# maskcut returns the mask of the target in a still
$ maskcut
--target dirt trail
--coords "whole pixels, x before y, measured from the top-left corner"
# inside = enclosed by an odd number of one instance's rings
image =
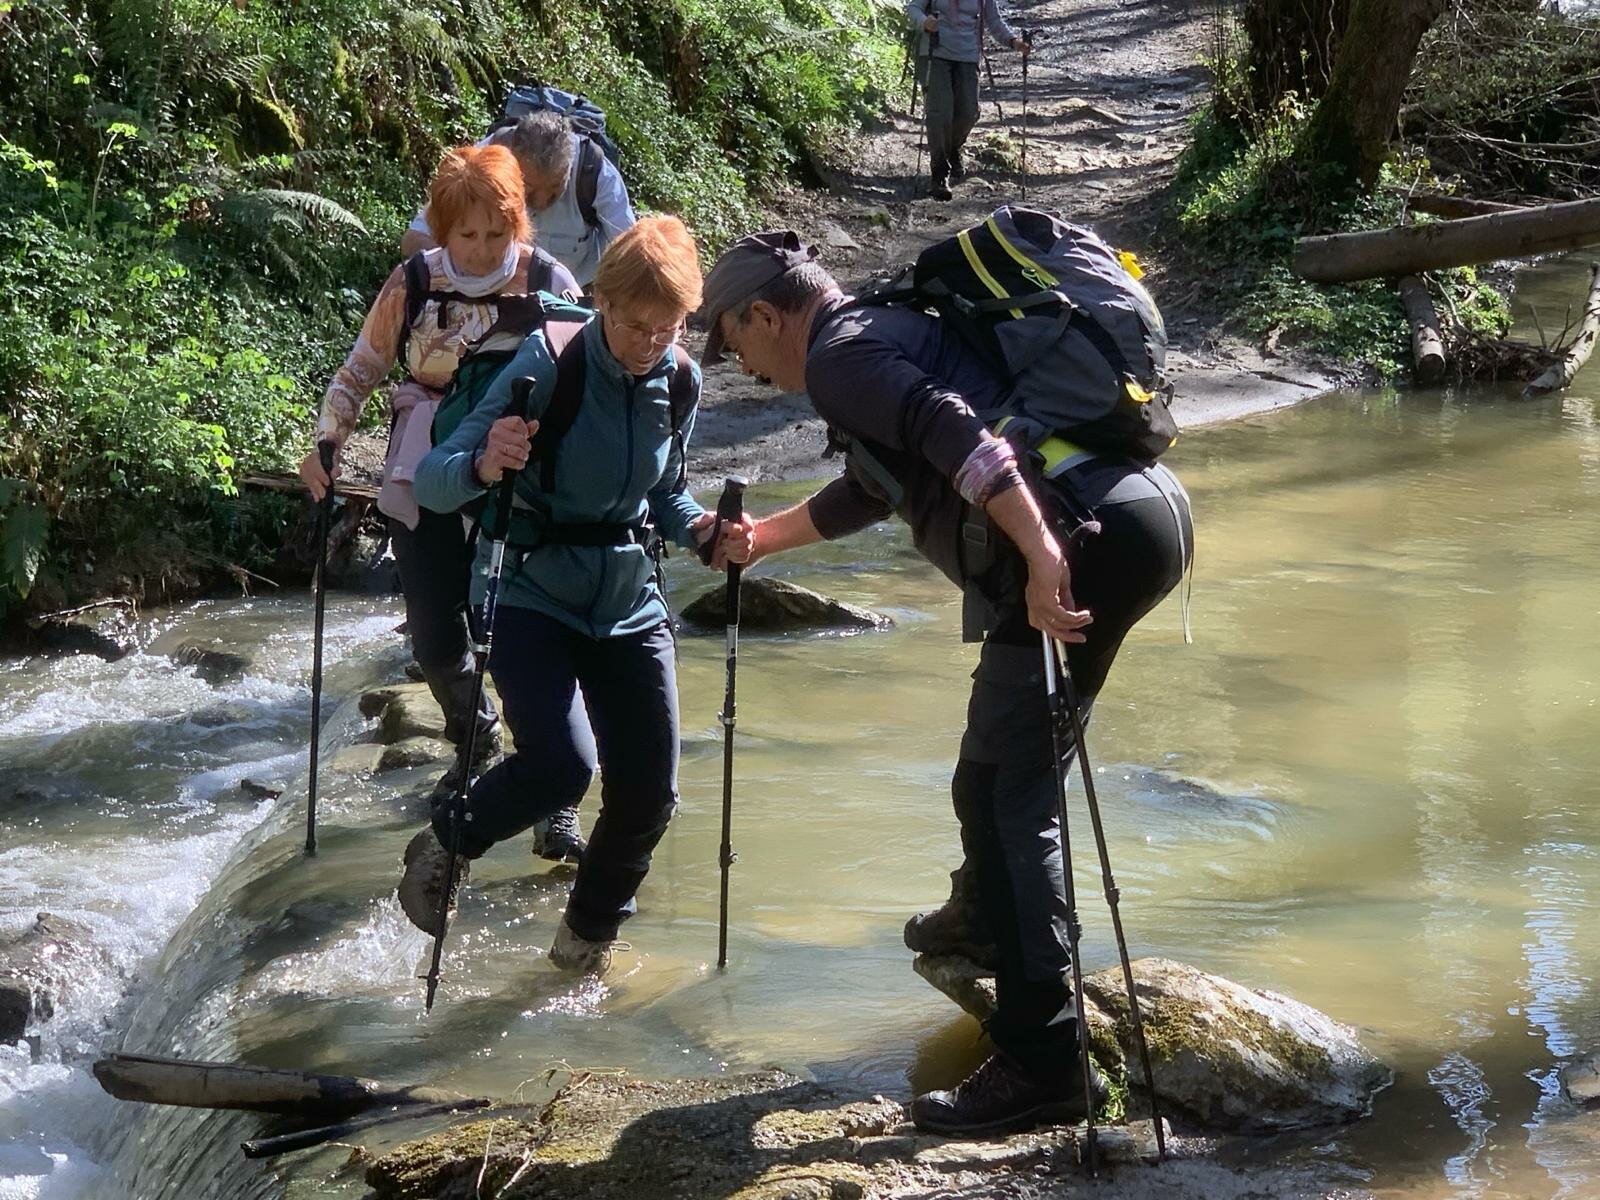
[[[1167,367],[1176,387],[1175,413],[1186,428],[1292,404],[1333,386],[1331,374],[1308,362],[1265,358],[1251,346],[1219,332],[1216,313],[1194,305],[1195,284],[1152,248],[1164,193],[1187,140],[1188,120],[1207,95],[1210,76],[1202,62],[1210,38],[1206,6],[1192,0],[1003,0],[1011,25],[1038,30],[1028,74],[1027,203],[1093,226],[1117,246],[1137,252],[1149,273],[1146,280],[1165,315],[1172,344]],[[991,56],[994,88],[980,72],[980,121],[968,144],[969,177],[949,203],[928,199],[925,154],[918,175],[918,126],[904,110],[892,113],[860,139],[848,164],[821,167],[829,191],[791,191],[768,210],[770,227],[793,227],[823,248],[823,261],[850,290],[894,272],[925,246],[979,219],[999,204],[1022,201],[1022,63],[1019,55],[1002,49]],[[725,364],[709,368],[692,454],[695,486],[711,486],[731,469],[763,481],[833,471],[821,458],[825,432],[802,397],[780,396]]]

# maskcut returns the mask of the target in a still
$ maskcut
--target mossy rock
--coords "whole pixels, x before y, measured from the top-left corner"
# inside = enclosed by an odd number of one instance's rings
[[[1135,961],[1133,968],[1158,1097],[1163,1107],[1209,1130],[1260,1133],[1347,1123],[1370,1113],[1373,1096],[1393,1081],[1393,1072],[1364,1048],[1355,1030],[1296,1000],[1276,993],[1252,989],[1172,960],[1152,958]],[[1121,969],[1115,967],[1085,977],[1085,996],[1115,1021],[1117,1039],[1130,1065],[1133,1082],[1140,1085],[1136,1049]]]
[[[1369,1114],[1373,1097],[1393,1080],[1393,1072],[1364,1049],[1354,1030],[1288,997],[1243,986],[1177,962],[1155,958],[1136,961],[1133,966],[1160,1109],[1204,1130],[1259,1133],[1346,1123]],[[1084,982],[1091,1055],[1113,1087],[1113,1100],[1144,1089],[1120,966],[1086,975]],[[993,1016],[995,1001],[993,974],[962,957],[921,955],[912,964],[919,974],[981,1021]]]

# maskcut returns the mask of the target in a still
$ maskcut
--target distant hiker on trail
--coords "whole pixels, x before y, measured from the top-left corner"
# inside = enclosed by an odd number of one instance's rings
[[[925,122],[930,161],[930,195],[937,200],[951,200],[950,184],[963,182],[967,172],[962,150],[979,116],[978,70],[983,46],[984,25],[998,43],[1027,55],[1030,47],[1007,23],[999,10],[999,0],[907,0],[906,11],[909,27],[916,37],[917,66],[925,97]]]
[[[416,466],[431,447],[430,430],[437,404],[455,372],[462,347],[475,341],[495,322],[497,296],[577,289],[571,274],[542,251],[530,248],[521,174],[515,159],[505,148],[463,146],[445,154],[432,180],[427,214],[443,245],[419,253],[391,272],[370,309],[355,346],[326,389],[316,437],[342,446],[355,427],[365,402],[399,360],[405,376],[389,396],[391,430],[378,508],[386,517],[405,598],[407,627],[425,680],[444,713],[446,738],[459,744],[471,719],[472,667],[465,616],[470,562],[467,532],[459,516],[420,509],[412,490]],[[574,857],[583,850],[575,812],[567,811],[536,836],[549,835],[540,851],[554,858]],[[474,774],[499,755],[498,717],[486,697],[479,712]],[[330,482],[313,448],[298,471],[315,498],[320,498]],[[456,763],[435,788],[436,798],[450,795],[460,766]]]
[[[678,344],[687,314],[701,302],[702,279],[695,242],[677,217],[651,217],[636,224],[608,248],[595,279],[597,314],[554,356],[543,330],[530,336],[475,409],[421,462],[415,479],[419,503],[452,512],[483,494],[508,469],[518,472],[489,665],[517,750],[481,777],[470,792],[459,844],[467,861],[582,798],[599,767],[602,803],[548,959],[558,968],[600,974],[609,968],[620,923],[634,910],[634,898],[676,805],[679,729],[673,631],[658,572],[656,533],[688,549],[712,539],[716,521],[687,492],[686,451],[699,398],[700,372]],[[409,843],[398,897],[410,920],[433,933],[441,898],[465,880],[446,881],[449,813],[436,809],[433,822]],[[723,523],[713,566],[748,553],[748,532],[741,523]],[[505,415],[515,379],[533,378],[527,421]],[[474,601],[481,600],[482,578],[474,578]]]
[[[982,641],[952,791],[966,857],[978,876],[980,899],[962,914],[964,926],[992,948],[999,1006],[988,1027],[996,1052],[958,1087],[917,1097],[910,1112],[919,1128],[947,1134],[983,1134],[1080,1119],[1087,1108],[1071,991],[1052,742],[1039,629],[1061,640],[1085,703],[1099,691],[1125,634],[1179,582],[1191,540],[1187,499],[1171,474],[1125,454],[1089,452],[1056,436],[1019,445],[993,433],[976,413],[1005,405],[1007,382],[942,319],[908,306],[852,302],[794,232],[745,236],[724,253],[706,279],[703,312],[709,331],[705,362],[733,353],[745,372],[788,392],[805,390],[846,459],[843,475],[797,506],[753,522],[751,561],[824,539],[842,538],[897,513],[909,525],[918,550],[966,593],[964,638]],[[1012,278],[999,247],[967,231],[965,245],[993,272]],[[1034,245],[1014,236],[1009,249],[1027,256]],[[1062,326],[1051,316],[1042,326],[1058,334]]]
[[[523,175],[528,216],[536,231],[538,244],[564,264],[582,289],[593,284],[602,253],[636,220],[621,173],[590,138],[574,130],[559,112],[544,110],[523,116],[490,134],[480,145],[499,144],[515,153]],[[408,254],[435,243],[425,211],[416,215],[402,240],[402,252]]]

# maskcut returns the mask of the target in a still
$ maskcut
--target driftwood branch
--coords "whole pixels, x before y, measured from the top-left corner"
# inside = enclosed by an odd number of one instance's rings
[[[1600,243],[1600,198],[1519,209],[1469,218],[1380,230],[1302,238],[1296,244],[1293,269],[1305,279],[1320,282],[1344,282],[1372,278],[1396,277],[1490,261],[1524,257]]]
[[[114,1054],[95,1063],[92,1071],[104,1090],[117,1099],[177,1106],[244,1110],[323,1118],[344,1117],[375,1107],[426,1104],[460,1105],[470,1099],[457,1093],[421,1086],[397,1086],[367,1079],[237,1064],[197,1062],[138,1055]]]
[[[1578,334],[1559,359],[1526,386],[1523,393],[1524,398],[1531,398],[1567,388],[1592,355],[1600,338],[1600,262],[1591,264],[1591,283]]]
[[[252,1139],[240,1143],[246,1158],[257,1159],[271,1157],[320,1144],[374,1127],[397,1122],[451,1114],[460,1111],[478,1110],[489,1106],[492,1102],[483,1098],[467,1098],[459,1101],[425,1105],[415,1104],[398,1107],[391,1112],[376,1114],[330,1125],[312,1128],[275,1136]]]
[[[1429,385],[1438,381],[1445,373],[1446,359],[1438,315],[1425,283],[1420,277],[1413,275],[1402,279],[1399,284],[1399,291],[1411,329],[1416,381]]]

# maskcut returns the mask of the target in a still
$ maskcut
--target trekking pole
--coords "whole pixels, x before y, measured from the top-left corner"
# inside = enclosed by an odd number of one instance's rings
[[[1024,45],[1022,68],[1022,138],[1021,157],[1022,171],[1021,198],[1025,201],[1027,197],[1028,171],[1027,151],[1028,147],[1028,105],[1029,89],[1028,84],[1029,66],[1035,31],[1024,29],[1020,35]]]
[[[1064,706],[1078,754],[1079,765],[1084,781],[1086,804],[1093,827],[1101,870],[1104,893],[1110,912],[1130,1009],[1131,1022],[1137,1043],[1151,1110],[1159,1158],[1165,1158],[1165,1140],[1156,1096],[1152,1067],[1119,909],[1120,891],[1112,872],[1091,768],[1087,757],[1081,706],[1070,668],[1062,659],[1055,664],[1059,668],[1063,689]],[[1052,646],[1053,655],[1058,651]]]
[[[997,120],[1003,123],[1005,118],[998,97],[998,93],[992,68],[992,60],[986,49],[982,54],[984,70],[986,74],[989,92],[997,114]]]
[[[314,631],[306,843],[305,851],[308,856],[316,853],[316,820],[325,608],[327,551],[334,493],[332,473],[337,444],[325,438],[317,443],[320,464],[328,478],[327,488],[319,504],[317,532],[317,561],[314,585]]]
[[[471,643],[474,665],[472,697],[467,730],[459,745],[458,778],[449,801],[449,833],[445,873],[434,934],[431,963],[426,976],[425,1011],[431,1011],[439,983],[442,953],[449,922],[450,902],[455,888],[462,829],[469,816],[466,809],[470,772],[480,725],[478,717],[483,701],[485,673],[492,646],[494,619],[510,521],[514,485],[519,472],[506,468],[495,487],[497,502],[486,510],[483,529],[491,539],[492,549],[480,622],[480,633]],[[536,384],[530,376],[512,380],[511,399],[502,416],[526,418],[529,393]],[[494,520],[495,528],[489,529],[488,520]]]
[[[724,706],[719,718],[724,730],[722,817],[719,862],[721,872],[720,889],[718,955],[718,970],[726,969],[730,871],[736,858],[731,841],[733,760],[736,717],[735,699],[742,564],[729,561],[727,565],[726,634],[726,676]],[[709,564],[723,521],[739,522],[743,514],[743,495],[749,481],[744,476],[730,475],[725,478],[724,488],[718,503],[713,531],[700,550],[701,559]]]
[[[923,150],[925,145],[925,129],[917,124],[917,104],[921,70],[919,61],[913,64],[913,88],[911,102],[911,116],[916,144],[916,157],[912,185],[913,193],[921,176],[921,166]]]
[[[1073,984],[1073,1000],[1079,1040],[1085,1102],[1086,1158],[1089,1175],[1096,1175],[1095,1106],[1080,952],[1081,928],[1077,907],[1070,844],[1067,798],[1067,777],[1064,762],[1065,747],[1063,736],[1063,696],[1057,685],[1057,662],[1055,645],[1048,632],[1041,631],[1046,688],[1051,718],[1050,722],[1063,860],[1063,890],[1067,909],[1070,967]]]

